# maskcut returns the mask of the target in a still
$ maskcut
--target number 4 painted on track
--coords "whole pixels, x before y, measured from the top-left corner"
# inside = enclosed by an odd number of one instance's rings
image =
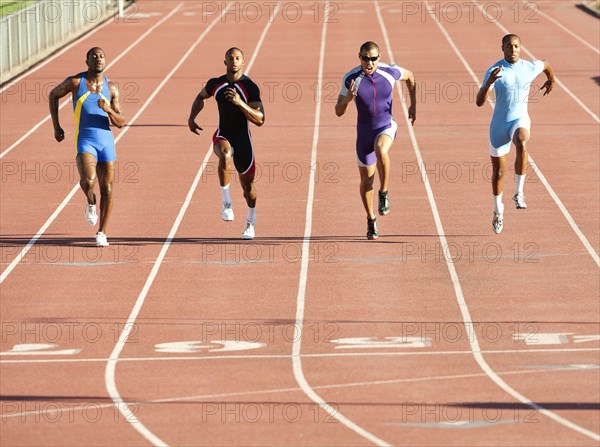
[[[394,336],[381,339],[374,337],[362,337],[344,338],[331,340],[331,342],[337,344],[336,349],[375,349],[398,348],[425,348],[431,346],[431,339],[427,337],[405,336]]]

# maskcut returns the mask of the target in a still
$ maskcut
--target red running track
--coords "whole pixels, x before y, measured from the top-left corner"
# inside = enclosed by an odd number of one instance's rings
[[[435,2],[231,2],[174,2],[138,1],[127,13],[128,20],[111,22],[2,92],[2,178],[0,218],[2,263],[0,369],[2,445],[511,445],[597,445],[600,437],[598,260],[599,236],[598,20],[576,8],[575,2],[536,2],[537,10],[522,2]],[[83,70],[84,51],[97,44],[106,50],[109,76],[120,84],[128,127],[116,131],[119,158],[115,206],[109,228],[110,248],[96,249],[83,215],[69,135],[74,133],[68,104],[60,111],[67,141],[55,144],[48,120],[31,130],[47,116],[46,92],[67,75]],[[526,51],[551,62],[561,83],[548,97],[532,93],[530,108],[533,124],[530,151],[535,163],[525,184],[529,208],[518,212],[507,206],[503,234],[492,234],[487,133],[492,108],[475,106],[473,96],[486,68],[501,57],[499,42],[506,29],[521,35]],[[357,63],[357,49],[366,39],[379,42],[383,59],[413,70],[419,87],[416,125],[409,130],[397,90],[394,109],[399,131],[392,150],[391,213],[380,220],[381,239],[367,242],[354,151],[355,111],[339,119],[333,112],[342,75]],[[220,221],[218,181],[209,139],[218,120],[212,100],[197,119],[205,132],[198,138],[185,125],[192,100],[208,78],[223,73],[223,52],[234,44],[246,51],[246,71],[260,85],[267,118],[265,126],[252,129],[259,171],[257,238],[249,243],[239,240],[245,212],[240,184],[232,184],[236,222]]]

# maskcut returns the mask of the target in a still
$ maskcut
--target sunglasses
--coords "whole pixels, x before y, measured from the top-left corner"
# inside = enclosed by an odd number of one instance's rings
[[[380,55],[371,57],[367,56],[359,55],[361,60],[365,62],[375,62],[379,59]]]

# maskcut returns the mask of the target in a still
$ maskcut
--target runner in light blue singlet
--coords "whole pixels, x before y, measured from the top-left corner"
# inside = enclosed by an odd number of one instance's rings
[[[531,85],[534,80],[544,69],[544,62],[539,60],[527,61],[520,59],[514,64],[502,59],[488,69],[483,82],[486,83],[492,71],[501,66],[500,77],[490,88],[495,94],[496,101],[489,132],[490,140],[490,155],[498,157],[508,153],[514,132],[518,127],[529,129],[531,125],[528,113],[528,98]]]
[[[502,39],[502,49],[504,57],[487,70],[481,87],[477,94],[476,103],[479,107],[485,104],[490,91],[495,95],[495,106],[489,130],[489,149],[492,165],[492,184],[494,211],[492,222],[492,229],[497,234],[502,231],[504,206],[502,202],[504,177],[506,172],[507,158],[511,145],[515,144],[516,154],[514,169],[516,189],[513,200],[517,209],[527,209],[523,191],[528,163],[528,143],[530,136],[531,121],[527,110],[529,94],[534,79],[543,72],[548,78],[539,90],[545,90],[544,96],[552,91],[554,80],[553,70],[548,62],[539,60],[527,61],[520,59],[521,43],[519,36],[507,33]]]

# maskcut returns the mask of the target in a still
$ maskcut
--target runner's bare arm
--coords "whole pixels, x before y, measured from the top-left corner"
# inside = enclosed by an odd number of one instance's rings
[[[554,83],[554,73],[552,68],[550,64],[546,61],[544,61],[544,69],[543,71],[548,79],[546,81],[540,89],[541,90],[545,89],[543,96],[547,95],[548,94],[552,91]]]
[[[54,130],[55,139],[60,143],[64,138],[64,131],[60,125],[59,118],[59,99],[70,93],[73,93],[79,86],[80,78],[73,77],[69,77],[54,88],[51,91],[49,95],[49,108]]]
[[[225,97],[235,105],[239,107],[242,112],[246,117],[249,121],[258,126],[263,126],[265,119],[264,110],[262,102],[259,101],[251,102],[247,104],[242,100],[238,92],[234,88],[228,87],[225,91]]]
[[[265,117],[264,110],[262,102],[258,101],[259,102],[252,102],[248,104],[241,102],[239,106],[242,111],[248,120],[259,127],[263,125],[265,121]]]
[[[345,95],[339,94],[337,102],[335,108],[336,116],[340,117],[344,115],[349,105],[352,101],[357,95],[357,90],[355,86],[354,80],[351,80],[350,84],[348,88],[348,93]]]
[[[199,131],[203,130],[194,120],[204,107],[205,101],[211,96],[207,93],[204,87],[199,94],[198,94],[193,103],[188,120],[188,126],[191,132],[199,135]]]
[[[501,77],[499,74],[501,70],[501,67],[496,67],[491,73],[486,82],[481,87],[477,94],[476,101],[477,106],[481,107],[485,102],[487,98],[488,94],[490,88],[497,79]]]
[[[107,113],[112,124],[119,128],[123,127],[125,123],[125,119],[121,111],[119,99],[120,97],[117,85],[111,81],[109,81],[109,87],[111,100],[109,105],[103,98],[98,101],[98,106]]]
[[[408,116],[413,126],[416,119],[416,82],[413,73],[409,70],[405,69],[401,80],[406,82],[408,89],[411,103],[408,109]]]

